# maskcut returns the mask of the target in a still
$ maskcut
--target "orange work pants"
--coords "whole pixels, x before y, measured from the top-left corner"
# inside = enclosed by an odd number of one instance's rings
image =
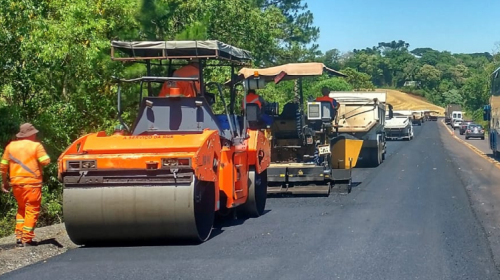
[[[34,230],[39,216],[42,196],[41,191],[41,186],[26,185],[22,186],[13,186],[13,192],[14,196],[17,201],[18,205],[18,209],[16,217],[16,228],[15,233],[17,239],[21,239],[23,243],[30,242],[34,237]]]

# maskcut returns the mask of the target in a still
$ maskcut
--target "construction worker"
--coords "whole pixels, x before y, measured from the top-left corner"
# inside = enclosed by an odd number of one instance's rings
[[[327,101],[331,103],[332,107],[337,110],[340,105],[335,99],[329,97],[330,89],[326,87],[323,87],[322,90],[322,96],[315,99],[315,101],[319,101],[319,102],[323,101]]]
[[[186,97],[196,97],[200,90],[200,84],[199,80],[195,82],[191,81],[186,81],[166,82],[164,83],[158,97],[164,97],[170,94],[170,88],[175,87],[179,88],[179,92]],[[189,64],[182,67],[173,72],[173,77],[178,77],[195,78],[199,79],[199,60],[193,59]]]
[[[7,145],[0,162],[0,168],[2,175],[2,192],[9,193],[12,186],[13,194],[18,204],[18,209],[16,217],[16,225],[15,234],[18,247],[35,246],[38,244],[32,239],[35,237],[34,231],[39,215],[42,195],[41,191],[42,185],[42,167],[50,164],[50,159],[41,143],[35,141],[38,131],[31,123],[25,123],[20,126],[20,132],[15,136],[19,139]],[[10,170],[9,176],[10,182],[6,176]]]
[[[267,105],[268,104],[260,95],[256,94],[255,90],[251,89],[247,92],[246,99],[246,103],[249,104],[257,104],[262,111],[262,107]],[[273,120],[270,116],[264,113],[261,113],[261,117],[262,121],[268,125],[271,125]],[[243,104],[242,102],[242,106],[243,108]]]

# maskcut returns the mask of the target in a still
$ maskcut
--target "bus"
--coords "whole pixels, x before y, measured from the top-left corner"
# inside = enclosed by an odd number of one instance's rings
[[[491,88],[490,93],[489,104],[484,106],[483,115],[483,120],[489,121],[489,143],[494,157],[496,158],[500,156],[500,91],[500,66],[492,73],[490,81],[491,81],[490,88]]]

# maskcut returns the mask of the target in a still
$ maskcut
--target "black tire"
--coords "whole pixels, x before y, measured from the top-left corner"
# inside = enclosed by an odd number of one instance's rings
[[[481,137],[481,140],[484,140],[485,138],[486,137]]]
[[[470,137],[465,137],[466,140],[470,139],[468,138]]]
[[[261,216],[264,212],[267,198],[267,170],[265,170],[258,175],[255,170],[255,166],[251,166],[249,169],[248,183],[249,193],[248,198],[245,204],[241,206],[241,212],[245,217],[254,218]]]
[[[382,157],[378,149],[379,148],[371,148],[369,154],[370,152],[370,161],[369,165],[372,167],[378,167],[382,162]]]

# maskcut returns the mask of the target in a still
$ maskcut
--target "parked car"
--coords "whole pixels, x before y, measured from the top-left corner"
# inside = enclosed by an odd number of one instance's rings
[[[485,131],[483,127],[481,125],[477,124],[469,124],[465,132],[465,139],[474,138],[481,138],[481,140],[484,140],[485,136]]]
[[[459,131],[460,135],[463,135],[464,134],[466,130],[468,125],[473,124],[474,124],[473,121],[463,121],[460,125]]]

